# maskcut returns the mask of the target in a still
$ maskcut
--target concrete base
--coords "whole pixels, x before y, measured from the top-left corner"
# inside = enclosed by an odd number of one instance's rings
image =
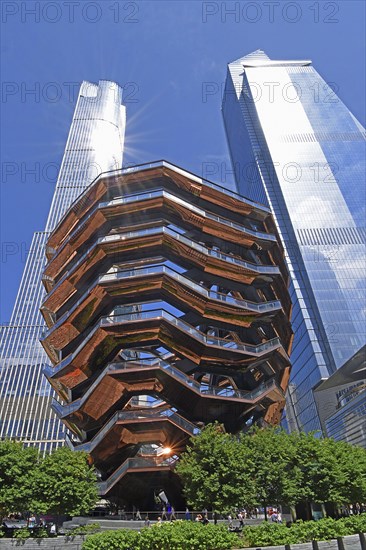
[[[14,539],[0,539],[0,550],[13,550],[18,547],[24,548],[24,550],[62,550],[66,548],[68,550],[81,550],[84,536],[67,537],[60,537],[45,539],[29,539],[24,542]],[[362,547],[359,535],[350,535],[337,540],[323,541],[317,543],[318,550],[366,550]],[[286,546],[276,546],[258,547],[249,549],[247,548],[241,550],[314,550],[313,543],[305,543],[301,544],[295,544]],[[124,522],[128,524],[133,522]]]
[[[64,550],[65,548],[68,550],[81,550],[85,537],[81,536],[70,537],[60,536],[59,537],[40,539],[28,539],[24,542],[16,539],[4,538],[0,539],[0,550],[13,550],[16,548],[21,548],[25,550]]]

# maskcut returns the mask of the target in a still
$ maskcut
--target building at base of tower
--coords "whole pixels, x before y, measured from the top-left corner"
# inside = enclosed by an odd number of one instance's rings
[[[277,424],[280,420],[290,373],[292,334],[290,323],[291,305],[288,289],[289,280],[283,252],[270,210],[164,161],[101,174],[72,205],[50,235],[46,248],[47,262],[42,279],[47,293],[41,308],[48,329],[41,342],[52,364],[44,373],[60,399],[53,403],[54,410],[72,434],[68,442],[73,449],[87,451],[100,474],[99,491],[102,497],[146,509],[153,509],[155,496],[163,490],[176,509],[184,504],[175,466],[191,437],[199,433],[204,425],[217,420],[231,433],[247,429],[254,423]]]

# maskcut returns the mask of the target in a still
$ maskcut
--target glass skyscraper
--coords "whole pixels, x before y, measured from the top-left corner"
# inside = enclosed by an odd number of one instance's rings
[[[290,289],[293,303],[292,319],[295,336],[291,358],[293,366],[287,398],[286,419],[289,429],[308,431],[322,428],[313,393],[315,386],[335,372],[365,344],[365,268],[366,264],[365,245],[365,130],[331,88],[313,68],[310,60],[271,60],[260,49],[229,64],[223,101],[223,117],[238,190],[243,195],[271,207],[284,245],[292,281]]]
[[[40,280],[45,264],[44,246],[49,235],[72,203],[101,172],[122,168],[122,161],[125,127],[125,108],[121,105],[122,89],[115,83],[108,81],[101,81],[97,84],[84,81],[81,85],[71,126],[45,230],[34,234],[12,315],[8,325],[1,327],[0,354],[0,438],[9,437],[25,441],[28,445],[37,445],[41,450],[48,451],[64,443],[64,428],[50,407],[53,391],[42,372],[49,360],[39,341],[45,329],[45,325],[39,310],[45,292]]]

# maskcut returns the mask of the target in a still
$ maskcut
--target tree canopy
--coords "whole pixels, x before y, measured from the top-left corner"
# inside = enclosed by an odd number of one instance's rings
[[[206,426],[199,435],[192,439],[190,445],[182,456],[177,466],[177,471],[183,482],[185,495],[190,505],[196,508],[208,507],[221,512],[241,506],[266,505],[288,505],[293,506],[300,503],[320,502],[338,505],[366,501],[366,453],[364,449],[330,439],[317,438],[314,434],[295,433],[289,434],[278,428],[254,428],[250,433],[235,435],[228,434],[217,424]]]
[[[40,514],[45,513],[75,515],[87,512],[94,506],[97,500],[96,477],[95,470],[88,465],[88,454],[81,452],[74,452],[65,447],[60,448],[53,453],[43,458],[34,447],[23,447],[22,443],[11,441],[0,442],[0,510],[2,514],[31,511]]]
[[[231,508],[233,502],[239,502],[252,496],[254,488],[250,475],[251,468],[242,468],[243,464],[251,459],[243,455],[243,448],[237,445],[235,439],[229,434],[223,432],[218,424],[207,426],[198,437],[197,435],[192,441],[192,445],[188,447],[178,464],[177,470],[184,483],[184,491],[187,499],[197,510],[206,507],[211,507],[216,510],[224,511]]]
[[[13,441],[5,441],[0,443],[0,514],[2,515],[13,511],[30,510],[33,497],[33,472],[38,469],[40,458],[38,451],[32,447],[25,448],[20,444]]]

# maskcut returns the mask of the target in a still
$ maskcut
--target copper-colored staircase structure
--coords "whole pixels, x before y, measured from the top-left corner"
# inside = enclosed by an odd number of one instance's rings
[[[87,451],[101,475],[99,490],[101,495],[126,501],[146,508],[154,491],[164,489],[176,506],[180,504],[179,483],[174,472],[174,464],[192,437],[207,423],[219,420],[231,433],[246,429],[255,422],[274,423],[279,421],[290,371],[289,355],[292,342],[290,323],[291,304],[287,288],[289,279],[270,210],[163,161],[100,175],[72,206],[50,236],[46,252],[48,260],[42,279],[48,293],[41,307],[48,329],[41,341],[54,366],[45,369],[45,374],[61,399],[52,406],[73,435],[67,440],[74,449]]]

